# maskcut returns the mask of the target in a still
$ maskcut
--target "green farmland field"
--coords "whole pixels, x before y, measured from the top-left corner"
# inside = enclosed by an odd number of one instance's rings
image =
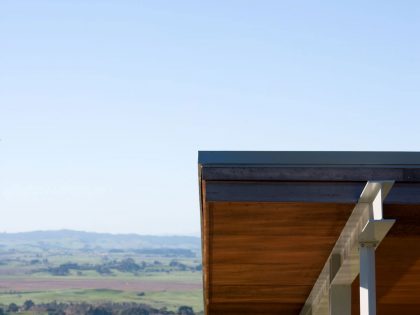
[[[203,311],[203,302],[200,248],[194,238],[189,244],[187,239],[182,239],[181,245],[166,240],[172,247],[164,244],[159,247],[158,240],[154,239],[155,243],[146,245],[148,250],[143,250],[138,240],[131,240],[132,244],[124,243],[124,247],[120,248],[115,240],[109,246],[89,244],[84,234],[85,241],[80,244],[68,237],[60,241],[60,237],[55,237],[53,242],[27,239],[23,240],[21,236],[8,241],[0,240],[0,308],[8,309],[12,303],[18,305],[20,314],[34,314],[30,310],[43,303],[85,303],[96,305],[103,303],[126,303],[145,304],[157,309],[164,309],[174,311],[183,306],[192,307],[196,313]],[[26,311],[24,305],[28,301],[36,305]],[[73,235],[77,239],[77,232]]]

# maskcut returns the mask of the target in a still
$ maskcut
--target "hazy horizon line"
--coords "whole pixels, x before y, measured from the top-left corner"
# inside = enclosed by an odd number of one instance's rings
[[[98,234],[121,235],[132,235],[145,236],[168,237],[201,237],[201,236],[200,232],[189,233],[181,234],[145,234],[130,232],[125,233],[119,232],[108,232],[92,231],[72,229],[62,228],[64,229],[43,229],[33,230],[11,231],[1,231],[0,234],[22,234],[26,233],[45,232],[76,232],[83,233]]]

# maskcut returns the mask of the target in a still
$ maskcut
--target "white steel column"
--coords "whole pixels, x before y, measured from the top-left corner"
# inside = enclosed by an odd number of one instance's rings
[[[361,243],[360,248],[360,315],[376,315],[376,294],[375,271],[375,244],[369,243]]]
[[[315,284],[299,315],[351,315],[351,286],[360,271],[360,315],[376,315],[375,268],[375,249],[385,237],[396,220],[383,219],[382,203],[393,185],[393,181],[376,181],[368,182],[363,191],[357,204],[342,231]]]
[[[369,220],[359,237],[359,250],[360,272],[360,315],[376,315],[376,282],[375,275],[376,271],[375,264],[375,250],[378,242],[381,238],[378,237],[380,231],[386,230],[386,232],[381,234],[385,235],[389,230],[393,223],[383,219],[383,185],[380,185],[377,190],[372,201],[370,202],[369,213]]]

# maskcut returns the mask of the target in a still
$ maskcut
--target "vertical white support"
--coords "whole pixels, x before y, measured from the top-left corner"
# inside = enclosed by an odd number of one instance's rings
[[[331,285],[330,290],[330,315],[351,315],[351,285]]]
[[[376,294],[375,271],[375,245],[367,243],[361,243],[360,248],[360,315],[376,315]]]
[[[394,181],[371,181],[366,184],[358,202],[341,233],[329,257],[317,279],[304,305],[301,310],[300,315],[351,315],[351,285],[356,277],[360,272],[360,315],[376,315],[375,254],[375,250],[395,223],[395,219],[383,219],[383,202],[393,185]]]

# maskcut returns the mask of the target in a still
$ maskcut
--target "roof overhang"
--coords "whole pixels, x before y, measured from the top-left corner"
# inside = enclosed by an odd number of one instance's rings
[[[367,189],[376,183],[388,182],[394,185],[381,187],[386,191],[387,198],[383,199],[384,215],[390,214],[398,220],[379,252],[384,257],[388,257],[395,240],[403,235],[410,241],[420,241],[417,224],[420,216],[420,152],[273,152],[201,151],[199,157],[200,201],[202,216],[205,306],[207,314],[245,314],[240,304],[250,308],[265,305],[261,314],[271,314],[280,310],[282,314],[300,314],[295,310],[300,302],[300,311],[311,296],[307,288],[309,281],[312,293],[338,241],[358,206],[362,202]],[[397,297],[399,291],[390,285],[381,287],[391,298],[380,303],[391,303],[393,294]],[[295,273],[293,264],[298,264],[306,276],[287,279],[287,267],[291,275]],[[288,242],[300,241],[306,250],[289,247]],[[277,289],[285,295],[274,298],[265,290]],[[420,292],[420,271],[409,276],[419,280],[416,287]],[[376,223],[377,229],[391,228],[387,222]],[[306,229],[312,225],[314,230],[313,237],[306,237]],[[400,275],[403,279],[407,274],[407,268],[401,268]],[[419,264],[410,255],[408,264]],[[315,231],[320,223],[327,231]],[[245,255],[247,251],[251,255],[260,255],[261,259]],[[406,305],[412,305],[413,301],[406,297]],[[255,216],[255,229],[249,222]],[[297,278],[301,279],[301,291],[299,291],[299,281],[293,282]],[[305,257],[306,261],[296,261],[297,257]],[[323,255],[323,263],[317,263],[318,258]],[[326,215],[321,224],[318,217]],[[254,290],[254,296],[249,295],[249,290]],[[276,227],[270,220],[280,223]],[[269,258],[270,251],[276,258]],[[255,272],[255,279],[248,273]],[[314,270],[319,270],[315,278]],[[287,286],[287,281],[294,283]]]

